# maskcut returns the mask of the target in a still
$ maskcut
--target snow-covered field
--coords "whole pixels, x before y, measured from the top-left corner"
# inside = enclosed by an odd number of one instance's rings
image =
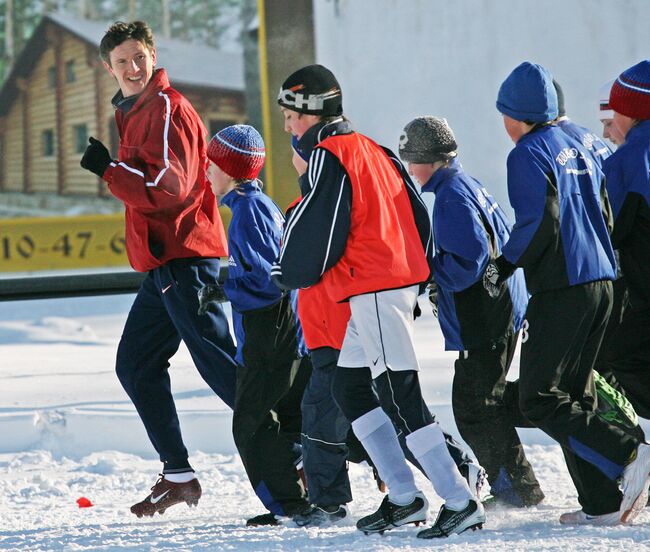
[[[408,550],[428,548],[512,552],[519,550],[596,551],[610,550],[635,551],[650,550],[650,508],[643,513],[634,526],[607,528],[566,528],[556,522],[561,512],[579,507],[558,447],[537,429],[519,432],[548,499],[541,506],[523,511],[505,510],[490,513],[484,530],[453,537],[442,542],[419,541],[412,526],[369,538],[356,531],[353,521],[375,509],[381,498],[367,467],[350,466],[354,497],[350,519],[339,527],[303,530],[287,524],[279,528],[245,528],[244,519],[263,511],[248,483],[230,434],[230,412],[199,378],[184,347],[173,357],[171,373],[185,439],[205,493],[197,509],[179,505],[152,519],[136,519],[129,511],[129,505],[145,496],[161,468],[139,420],[113,373],[115,348],[133,296],[0,303],[0,549],[5,550],[339,550]],[[416,324],[424,396],[443,425],[457,435],[449,404],[454,354],[443,352],[441,336],[434,318],[427,312]],[[441,503],[426,480],[417,474],[418,480],[430,499],[432,517]],[[95,506],[80,510],[76,502],[79,497],[87,497]]]

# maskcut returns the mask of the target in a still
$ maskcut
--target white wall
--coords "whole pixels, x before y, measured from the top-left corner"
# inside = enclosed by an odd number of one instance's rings
[[[622,70],[650,56],[650,0],[315,0],[316,60],[332,69],[341,83],[345,111],[359,130],[395,150],[401,129],[411,118],[426,114],[445,116],[456,133],[460,158],[466,170],[482,181],[510,213],[505,182],[505,160],[512,146],[502,126],[502,119],[495,106],[498,88],[510,71],[522,61],[529,60],[546,66],[563,88],[568,115],[575,121],[601,134],[602,128],[597,118],[598,90],[602,83],[617,76]]]

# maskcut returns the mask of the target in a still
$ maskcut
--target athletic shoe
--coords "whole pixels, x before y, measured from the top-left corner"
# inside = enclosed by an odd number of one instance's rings
[[[487,494],[481,501],[485,510],[493,510],[499,508],[526,508],[536,506],[544,500],[545,496],[539,487],[535,492],[531,492],[526,498],[526,500],[522,500],[519,496],[514,493],[505,493],[497,495]]]
[[[650,482],[650,445],[644,443],[640,443],[634,453],[634,459],[624,468],[622,480],[622,485],[623,497],[619,511],[620,515],[620,520],[624,523],[629,523],[640,514],[647,503],[648,499],[648,486]]]
[[[486,472],[483,467],[473,462],[472,462],[462,464],[459,468],[460,473],[467,482],[471,492],[472,492],[477,500],[480,501],[482,489],[487,479]]]
[[[273,513],[267,512],[267,513],[256,516],[247,520],[245,525],[251,527],[260,526],[275,526],[280,525],[280,521],[278,519]]]
[[[311,505],[305,512],[294,515],[293,520],[296,525],[300,527],[312,526],[322,527],[334,524],[345,518],[349,514],[345,505],[323,506]]]
[[[394,503],[389,500],[389,496],[385,497],[377,511],[360,519],[356,524],[357,528],[366,534],[371,533],[382,533],[387,530],[411,523],[419,524],[426,521],[428,509],[428,502],[424,495],[418,491],[413,499],[409,504],[403,505],[399,505]]]
[[[147,516],[152,516],[157,512],[162,515],[170,507],[179,503],[184,502],[191,506],[196,506],[202,494],[202,490],[198,480],[195,478],[190,481],[182,483],[176,483],[168,481],[162,473],[155,484],[151,489],[151,493],[142,501],[131,506],[130,511],[138,517]]]
[[[457,511],[449,509],[443,504],[440,510],[436,521],[432,527],[419,532],[417,538],[429,539],[446,537],[452,534],[459,534],[468,529],[482,529],[484,523],[486,519],[484,510],[480,502],[471,499],[468,504],[464,509]]]
[[[611,526],[624,524],[620,520],[620,514],[618,511],[606,514],[598,515],[588,515],[582,510],[575,510],[577,511],[562,513],[559,519],[561,525],[582,525],[605,526]]]

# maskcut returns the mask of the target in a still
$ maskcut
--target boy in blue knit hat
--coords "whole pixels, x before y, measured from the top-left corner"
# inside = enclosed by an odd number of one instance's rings
[[[264,162],[265,150],[262,138],[252,126],[235,125],[223,129],[214,136],[208,146],[209,165],[207,176],[220,203],[232,209],[232,218],[228,229],[229,273],[222,290],[216,283],[211,286],[203,300],[230,301],[237,344],[236,360],[238,364],[233,422],[233,436],[251,484],[268,512],[248,520],[246,525],[278,525],[278,517],[294,515],[308,509],[305,490],[295,466],[295,444],[300,442],[300,401],[311,372],[311,366],[302,338],[302,332],[295,313],[295,292],[282,293],[270,279],[270,266],[279,253],[284,217],[280,209],[261,189],[261,183],[257,178]]]
[[[569,471],[579,492],[583,480],[596,481],[601,491],[602,502],[562,516],[562,523],[612,525],[631,521],[637,513],[636,504],[620,513],[612,510],[612,499],[620,501],[621,496],[616,483],[639,444],[639,440],[596,414],[596,394],[592,369],[611,309],[613,280],[616,270],[613,250],[609,237],[612,219],[602,171],[593,163],[583,145],[570,137],[552,122],[558,115],[558,101],[550,73],[540,65],[524,62],[513,70],[500,87],[496,107],[503,115],[505,128],[515,145],[508,157],[508,191],[516,222],[499,258],[487,266],[483,285],[495,294],[517,267],[523,267],[530,297],[526,315],[528,324],[522,336],[520,376],[520,405],[524,416],[561,444]]]

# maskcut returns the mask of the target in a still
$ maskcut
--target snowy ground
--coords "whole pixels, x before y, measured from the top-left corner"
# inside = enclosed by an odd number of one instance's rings
[[[306,530],[291,527],[246,529],[244,519],[263,511],[247,481],[230,435],[230,412],[199,378],[184,347],[173,359],[171,373],[185,439],[205,492],[197,510],[178,505],[162,516],[140,521],[129,513],[129,505],[145,496],[161,467],[132,407],[113,373],[114,351],[133,296],[0,303],[0,532],[0,550],[304,550],[409,550],[427,548],[511,552],[519,550],[596,551],[607,550],[650,551],[650,509],[643,513],[635,526],[608,528],[565,528],[556,522],[560,513],[578,506],[559,448],[537,430],[520,431],[526,450],[547,495],[544,505],[529,510],[492,512],[483,531],[452,537],[443,542],[418,541],[413,527],[396,530],[384,536],[366,537],[355,530],[353,521],[375,509],[381,499],[367,468],[352,465],[350,469],[354,495],[349,522],[335,528]],[[456,434],[450,407],[450,395],[453,355],[442,351],[442,339],[434,319],[428,313],[416,324],[424,396],[445,427]],[[430,499],[432,516],[441,504],[419,473],[418,480]],[[84,495],[95,505],[81,510],[75,501]]]

